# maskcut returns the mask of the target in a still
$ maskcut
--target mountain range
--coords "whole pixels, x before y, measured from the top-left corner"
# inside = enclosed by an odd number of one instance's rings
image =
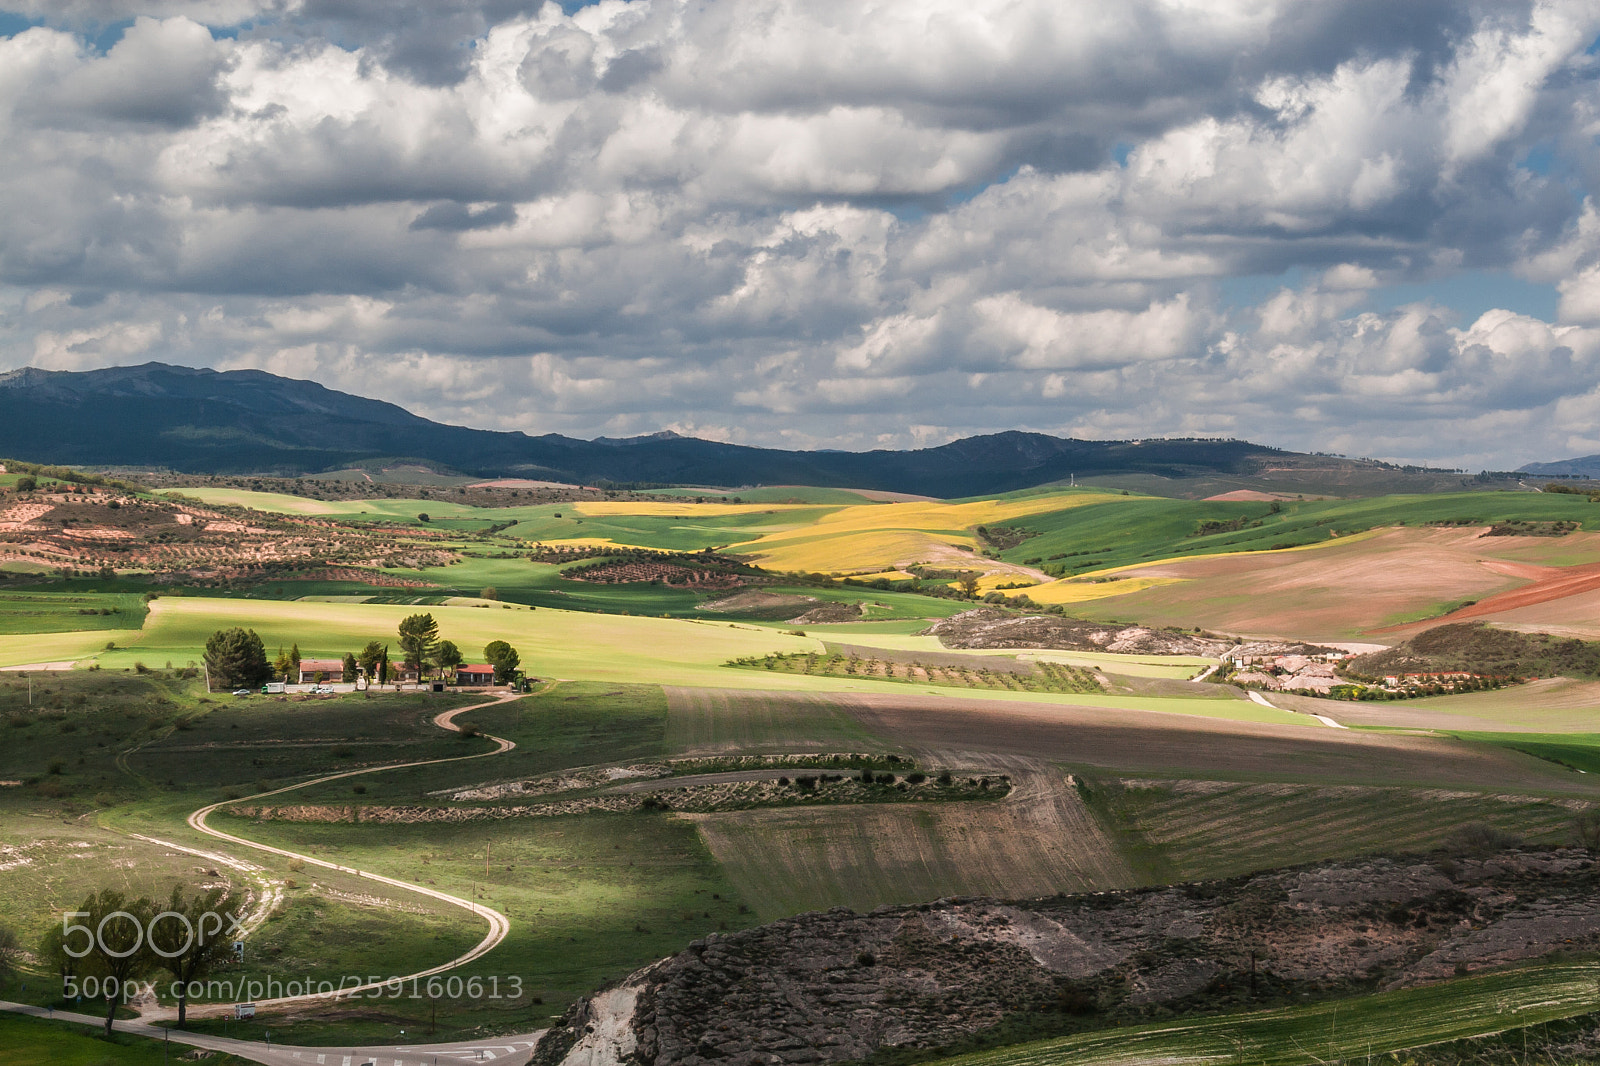
[[[938,447],[901,451],[792,451],[747,447],[664,433],[632,438],[584,440],[560,435],[482,430],[436,423],[390,404],[255,370],[217,371],[151,363],[74,373],[26,368],[0,375],[0,454],[36,462],[89,466],[158,467],[188,473],[308,474],[380,459],[420,461],[479,477],[512,476],[575,483],[609,482],[729,486],[800,484],[906,492],[947,498],[1019,489],[1069,478],[1129,474],[1183,477],[1247,474],[1296,454],[1237,440],[1193,439],[1091,441],[1015,431],[966,438]]]

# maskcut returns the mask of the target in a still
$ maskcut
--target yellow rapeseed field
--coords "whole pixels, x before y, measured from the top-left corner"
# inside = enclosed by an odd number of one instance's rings
[[[979,525],[1003,525],[1030,515],[1112,500],[1113,494],[1071,492],[1015,499],[953,503],[922,501],[842,507],[800,530],[773,532],[737,547],[769,569],[831,572],[880,570],[922,562],[954,562],[961,546],[972,549],[980,547],[970,530]],[[986,562],[974,552],[973,565],[982,568]]]

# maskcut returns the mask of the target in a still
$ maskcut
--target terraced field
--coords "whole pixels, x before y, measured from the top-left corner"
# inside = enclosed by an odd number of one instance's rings
[[[1005,799],[931,805],[885,804],[853,809],[763,810],[690,816],[727,875],[764,920],[838,905],[865,911],[882,904],[915,902],[944,896],[977,895],[1023,898],[1134,885],[1134,873],[1076,795],[1057,777],[1011,761],[1015,787]]]

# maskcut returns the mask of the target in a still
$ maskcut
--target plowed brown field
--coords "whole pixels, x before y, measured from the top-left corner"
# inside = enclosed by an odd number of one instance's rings
[[[1358,639],[1375,630],[1396,641],[1417,628],[1439,623],[1442,611],[1464,600],[1478,601],[1450,618],[1488,617],[1537,605],[1541,610],[1559,612],[1562,599],[1600,589],[1600,562],[1571,567],[1543,566],[1539,560],[1549,556],[1600,558],[1600,534],[1580,533],[1563,538],[1481,537],[1479,528],[1393,528],[1372,536],[1311,551],[1243,554],[1158,563],[1124,572],[1131,578],[1161,577],[1181,580],[1080,605],[1085,616],[1187,627],[1196,626],[1242,635],[1323,641]]]
[[[857,695],[854,713],[866,728],[914,753],[977,752],[1046,760],[1060,765],[1164,776],[1334,784],[1396,785],[1600,795],[1600,782],[1526,755],[1439,738],[1245,722],[1232,720],[1024,703],[1003,703],[979,700],[903,698],[875,695]]]

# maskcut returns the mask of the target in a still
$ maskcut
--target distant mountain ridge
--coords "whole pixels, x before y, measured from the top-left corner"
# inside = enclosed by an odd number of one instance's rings
[[[190,473],[314,473],[381,457],[425,460],[477,476],[520,476],[570,482],[642,482],[718,486],[797,484],[896,491],[946,497],[1014,490],[1065,479],[1137,473],[1169,477],[1246,473],[1296,454],[1241,441],[1201,439],[1090,441],[1011,431],[962,439],[939,447],[902,451],[787,451],[726,444],[664,432],[631,438],[582,439],[474,429],[437,423],[390,404],[255,370],[217,371],[151,363],[75,373],[27,368],[0,375],[0,454],[38,462],[91,466],[159,466]]]
[[[1528,463],[1518,468],[1518,472],[1547,477],[1579,477],[1593,479],[1600,479],[1600,454],[1592,455],[1557,461]]]

